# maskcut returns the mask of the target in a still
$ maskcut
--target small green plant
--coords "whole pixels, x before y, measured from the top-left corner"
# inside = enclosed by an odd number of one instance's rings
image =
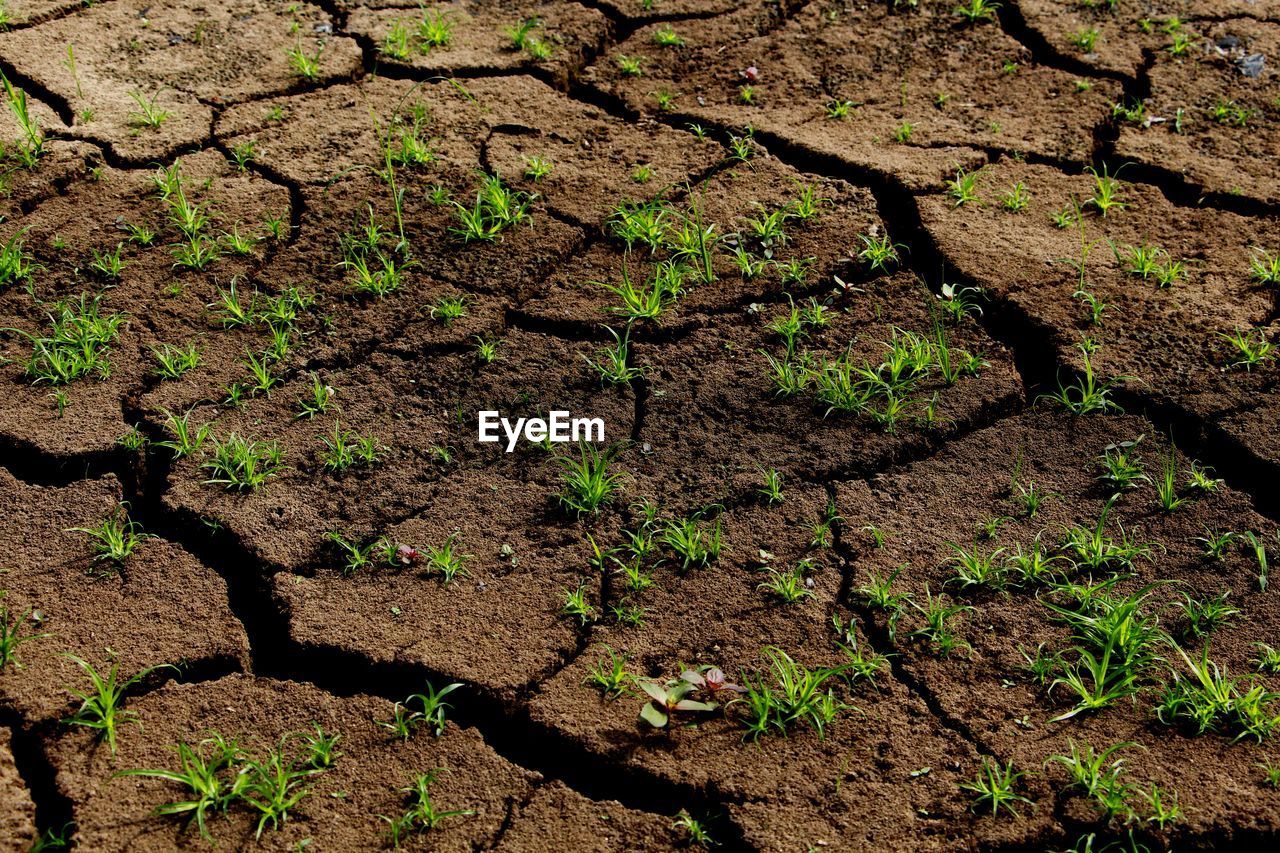
[[[28,169],[34,168],[38,161],[45,151],[45,136],[37,121],[30,113],[26,92],[13,86],[5,74],[0,73],[0,82],[3,86],[7,103],[22,134],[14,144],[16,158],[21,165]]]
[[[784,604],[793,604],[807,597],[814,597],[814,593],[808,587],[804,566],[799,566],[785,572],[772,569],[768,569],[769,579],[757,585],[757,589],[765,591],[778,601]]]
[[[596,617],[596,608],[589,601],[587,597],[587,585],[585,581],[575,588],[564,590],[564,602],[562,606],[562,613],[578,620],[580,624],[585,626]]]
[[[332,472],[340,472],[353,467],[370,467],[381,461],[381,455],[384,449],[374,438],[360,435],[352,431],[343,429],[336,420],[331,437],[320,437],[326,451],[322,455],[323,467]]]
[[[138,106],[138,111],[130,114],[129,119],[131,123],[137,127],[157,129],[173,115],[159,106],[158,101],[161,92],[157,91],[149,100],[140,91],[129,91],[129,95]]]
[[[68,687],[69,692],[82,702],[81,707],[69,718],[63,720],[65,724],[83,726],[94,731],[100,739],[106,741],[113,757],[117,750],[117,736],[120,727],[127,724],[139,724],[137,715],[124,707],[125,694],[132,687],[157,670],[175,668],[167,664],[145,668],[126,679],[121,679],[118,665],[114,660],[105,676],[87,661],[73,654],[65,654],[67,658],[78,665],[89,678],[90,686],[85,692]]]
[[[1111,399],[1111,393],[1117,384],[1128,380],[1133,377],[1118,376],[1108,380],[1099,380],[1095,375],[1092,358],[1093,352],[1089,346],[1083,343],[1076,347],[1081,353],[1083,369],[1073,383],[1065,385],[1060,382],[1057,392],[1041,397],[1054,401],[1070,412],[1077,415],[1122,412],[1120,405]]]
[[[211,433],[211,425],[207,423],[193,430],[190,425],[190,417],[194,409],[189,410],[180,418],[166,409],[160,410],[166,415],[165,430],[174,437],[170,440],[154,442],[155,446],[170,449],[175,459],[183,458],[199,450]]]
[[[1275,346],[1267,339],[1265,331],[1261,328],[1246,330],[1236,328],[1231,334],[1219,333],[1218,336],[1228,342],[1234,350],[1233,354],[1236,360],[1230,363],[1231,368],[1242,367],[1249,371],[1276,357]]]
[[[583,442],[576,458],[568,455],[554,457],[555,461],[562,469],[561,477],[565,488],[558,497],[560,503],[568,510],[578,515],[594,513],[601,507],[610,503],[621,486],[624,475],[607,471],[609,466],[618,453],[614,448],[598,449],[594,445]]]
[[[784,499],[782,484],[782,477],[776,469],[761,469],[763,481],[761,487],[757,489],[757,493],[770,505],[777,505],[782,503]]]
[[[763,649],[763,655],[769,666],[769,671],[744,680],[740,702],[744,710],[742,720],[747,729],[746,738],[755,740],[771,731],[784,735],[801,723],[807,724],[822,738],[829,726],[846,706],[839,702],[833,689],[827,686],[828,682],[844,676],[851,666],[847,663],[832,667],[810,669],[796,661],[781,648],[770,646]]]
[[[1127,203],[1121,199],[1119,181],[1104,165],[1101,172],[1090,166],[1086,170],[1092,177],[1094,184],[1093,194],[1084,203],[1085,207],[1092,206],[1105,218],[1112,209],[1121,210],[1127,207]]]
[[[684,39],[676,33],[670,24],[662,24],[654,30],[651,38],[654,44],[661,47],[683,47],[686,43]]]
[[[1020,181],[1014,183],[1010,190],[1003,195],[1001,199],[1001,203],[1004,209],[1011,212],[1019,212],[1025,209],[1030,201],[1030,194],[1024,182]]]
[[[977,183],[982,169],[970,172],[958,167],[956,173],[948,188],[948,194],[953,200],[953,206],[957,208],[967,203],[978,201],[977,190]]]
[[[202,464],[201,468],[210,471],[211,477],[203,482],[210,485],[221,485],[229,490],[250,491],[259,488],[283,469],[283,451],[277,441],[264,441],[241,437],[233,431],[224,442],[210,436],[213,449],[213,456]]]
[[[629,57],[621,54],[616,57],[616,63],[621,74],[628,77],[638,77],[643,76],[643,57]]]
[[[953,13],[961,18],[967,25],[973,25],[987,21],[994,21],[1001,4],[992,0],[968,0],[964,4],[954,7]]]
[[[334,389],[322,381],[317,373],[312,372],[311,377],[310,396],[298,399],[299,413],[295,415],[295,419],[305,418],[310,419],[319,414],[326,413],[335,393]]]
[[[605,654],[589,670],[586,683],[599,689],[605,698],[611,700],[621,697],[634,681],[634,676],[626,670],[626,658],[620,655],[607,645],[602,645]]]
[[[973,806],[974,810],[990,808],[992,816],[997,816],[1001,809],[1005,809],[1015,817],[1019,816],[1014,803],[1032,803],[1028,798],[1017,793],[1014,788],[1025,773],[1015,772],[1011,762],[1002,766],[996,761],[984,756],[981,770],[975,780],[959,783],[962,789],[971,792],[974,796]]]
[[[399,849],[401,843],[410,833],[420,833],[435,829],[448,819],[475,815],[475,811],[466,809],[440,810],[433,804],[429,789],[444,768],[438,768],[412,777],[410,785],[400,790],[406,795],[406,811],[398,817],[378,816],[388,824],[388,839],[394,848]]]
[[[25,643],[48,638],[51,634],[41,633],[30,633],[25,631],[27,623],[31,621],[34,612],[31,608],[21,614],[12,615],[7,607],[0,606],[0,671],[11,664],[16,669],[21,669],[22,665],[17,656],[19,648]]]
[[[119,503],[113,510],[112,514],[97,526],[92,528],[71,528],[66,532],[76,532],[85,534],[92,540],[95,553],[93,563],[107,563],[114,569],[118,569],[133,554],[137,547],[146,537],[138,523],[128,518],[128,503]]]
[[[319,79],[319,67],[322,50],[320,46],[310,55],[304,51],[302,44],[298,42],[295,46],[286,50],[286,57],[294,74],[306,82],[313,82]]]
[[[153,372],[157,377],[170,380],[179,379],[185,374],[199,365],[201,356],[199,348],[193,343],[181,347],[163,343],[158,346],[151,347],[151,351],[156,361],[156,367]]]
[[[448,702],[443,701],[445,697],[462,687],[462,683],[450,683],[437,690],[431,682],[427,680],[425,692],[411,695],[402,702],[395,702],[392,719],[388,721],[377,721],[379,726],[386,729],[403,740],[408,740],[419,726],[427,726],[435,737],[442,736],[447,725],[447,713],[452,707]]]
[[[448,46],[452,40],[453,22],[445,12],[437,11],[433,14],[425,10],[418,26],[418,35],[421,52],[426,53],[435,48],[443,48]]]
[[[839,120],[847,119],[856,105],[853,101],[833,98],[826,103],[824,107],[825,114],[828,119]]]
[[[673,519],[666,522],[658,536],[658,541],[669,549],[679,558],[681,571],[704,567],[718,559],[723,548],[722,523],[718,516],[709,525],[703,518],[705,510],[686,518]]]
[[[1253,279],[1257,284],[1264,286],[1280,286],[1280,253],[1272,255],[1260,249],[1255,249],[1255,254],[1250,260],[1250,272]]]
[[[1159,504],[1162,510],[1168,513],[1186,503],[1188,499],[1179,494],[1177,482],[1178,471],[1177,466],[1176,451],[1171,442],[1169,450],[1162,463],[1160,476],[1156,481],[1156,486]]]
[[[695,845],[705,847],[710,847],[716,844],[704,823],[694,817],[686,810],[682,810],[676,817],[672,824],[672,828],[682,832],[687,843],[691,846]]]
[[[583,358],[600,376],[603,382],[616,385],[627,384],[645,375],[643,369],[630,363],[629,325],[623,335],[619,335],[614,329],[606,326],[606,329],[614,339],[614,347],[607,346],[597,352],[595,361],[583,353]]]
[[[553,168],[552,162],[542,157],[535,156],[526,159],[525,164],[524,177],[529,180],[536,182],[540,181],[552,172]]]

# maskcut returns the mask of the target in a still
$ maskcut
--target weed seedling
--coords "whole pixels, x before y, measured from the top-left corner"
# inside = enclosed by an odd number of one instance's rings
[[[1094,182],[1094,192],[1084,203],[1085,207],[1092,206],[1105,218],[1112,209],[1122,210],[1128,205],[1120,198],[1120,185],[1115,176],[1109,173],[1105,164],[1101,173],[1091,166],[1086,169],[1092,177]]]
[[[140,91],[130,91],[129,96],[138,106],[138,111],[130,114],[129,119],[130,123],[137,127],[154,129],[158,128],[171,117],[171,113],[158,106],[159,90],[148,100]]]
[[[630,326],[628,326],[624,334],[620,336],[614,329],[605,326],[616,343],[611,347],[607,346],[597,352],[595,361],[583,353],[582,358],[600,375],[602,382],[615,385],[624,385],[645,375],[642,368],[629,364],[629,338]]]
[[[1248,371],[1276,357],[1275,347],[1266,337],[1265,331],[1259,327],[1246,331],[1237,327],[1231,334],[1218,333],[1218,336],[1225,340],[1232,346],[1236,360],[1231,363],[1231,367],[1243,367]]]
[[[322,51],[322,47],[317,47],[314,53],[309,56],[304,50],[300,41],[293,47],[286,50],[286,56],[295,75],[307,82],[313,82],[319,79],[319,64]]]
[[[756,492],[770,505],[777,505],[782,503],[784,499],[782,484],[782,477],[776,469],[761,469],[763,481],[762,485]]]
[[[607,645],[601,645],[605,653],[590,669],[585,683],[600,690],[605,699],[614,700],[625,694],[634,680],[634,676],[626,670],[626,659]]]
[[[1009,212],[1019,212],[1025,209],[1030,201],[1030,195],[1024,182],[1018,181],[1002,196],[1001,201],[1002,207]]]
[[[180,766],[179,770],[163,769],[132,769],[121,771],[116,775],[156,778],[182,786],[188,799],[166,803],[156,809],[157,815],[180,815],[196,823],[201,836],[209,841],[213,840],[207,828],[207,815],[221,812],[225,813],[238,796],[242,783],[242,776],[227,772],[234,770],[244,758],[244,752],[235,741],[214,733],[194,746],[179,742],[175,748]]]
[[[963,168],[958,168],[955,177],[949,185],[948,192],[954,202],[953,206],[957,208],[967,203],[978,201],[977,190],[977,182],[982,169],[967,173]]]
[[[65,654],[67,658],[80,666],[90,680],[90,688],[83,692],[68,687],[69,692],[83,703],[73,716],[64,720],[66,724],[84,726],[96,732],[99,738],[106,741],[114,758],[117,750],[117,735],[120,727],[130,723],[139,724],[136,714],[124,708],[124,694],[132,687],[159,669],[176,669],[167,664],[144,668],[130,678],[121,680],[118,664],[114,662],[105,676],[97,671],[92,664],[73,654]]]
[[[65,532],[85,533],[93,542],[95,554],[93,563],[107,563],[114,569],[120,568],[146,536],[141,531],[140,525],[127,517],[128,507],[127,503],[120,503],[114,509],[111,515],[94,528],[72,528]]]
[[[193,431],[189,420],[193,410],[189,410],[180,418],[166,409],[162,409],[166,417],[165,429],[174,439],[155,442],[155,446],[170,449],[175,459],[179,459],[198,451],[210,434],[212,425],[206,423]]]
[[[212,474],[205,484],[221,485],[230,490],[244,491],[258,489],[283,469],[283,452],[277,442],[244,438],[232,432],[224,442],[210,436],[213,447],[213,457],[200,466]]]
[[[27,169],[33,169],[45,150],[45,136],[37,121],[30,113],[26,92],[13,86],[5,74],[0,73],[0,82],[3,86],[7,103],[21,131],[21,136],[15,144],[17,160]]]
[[[0,672],[11,663],[15,669],[21,669],[22,665],[17,656],[18,649],[22,644],[36,640],[48,638],[51,634],[39,633],[25,633],[24,628],[31,619],[34,611],[30,609],[19,615],[11,616],[8,607],[0,607]]]
[[[683,833],[686,841],[691,846],[695,845],[707,848],[716,844],[703,822],[695,818],[686,810],[682,810],[676,817],[671,827]]]
[[[978,775],[973,781],[959,783],[962,789],[971,792],[974,796],[973,808],[977,810],[989,807],[993,816],[997,816],[1002,808],[1018,818],[1018,811],[1013,807],[1015,803],[1032,803],[1028,798],[1016,793],[1015,786],[1024,773],[1014,771],[1011,762],[1002,767],[998,762],[984,756],[982,767]]]
[[[555,457],[555,461],[562,469],[562,481],[565,487],[558,497],[560,503],[568,510],[578,515],[596,512],[600,507],[611,502],[615,494],[620,488],[624,475],[620,473],[609,473],[607,468],[617,454],[616,448],[599,449],[588,443],[582,443],[577,459],[568,455]]]
[[[808,588],[807,579],[802,567],[799,566],[791,570],[784,572],[773,569],[768,570],[770,579],[757,585],[757,589],[766,591],[778,601],[784,604],[793,604],[807,597],[815,597],[813,592]]]
[[[953,13],[961,18],[966,24],[971,26],[986,21],[994,21],[1001,4],[992,0],[967,0],[966,3],[954,7]]]
[[[379,815],[379,818],[389,824],[388,836],[394,847],[398,849],[405,836],[412,832],[419,833],[435,829],[447,819],[475,815],[474,810],[440,810],[436,808],[431,798],[429,787],[436,781],[443,768],[439,768],[412,777],[410,786],[400,789],[407,797],[407,810],[400,816],[395,818]]]
[[[670,24],[662,24],[652,33],[652,40],[655,45],[662,47],[681,47],[685,46],[685,40],[675,32]]]
[[[587,597],[587,585],[585,581],[572,590],[565,589],[564,594],[564,602],[561,612],[568,616],[578,619],[580,624],[584,626],[596,618],[596,608],[589,601]]]
[[[181,378],[184,374],[198,366],[200,361],[200,351],[194,343],[181,347],[165,343],[150,348],[157,365],[153,374],[161,378],[171,380]]]

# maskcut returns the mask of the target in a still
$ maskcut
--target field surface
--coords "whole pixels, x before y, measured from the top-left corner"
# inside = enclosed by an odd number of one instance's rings
[[[1267,576],[1280,551],[1280,0],[880,0],[462,0],[421,5],[413,0],[5,0],[0,31],[0,396],[0,848],[16,850],[1077,850],[1260,849],[1280,841],[1280,589]],[[602,443],[477,442],[479,412],[517,419],[563,410],[604,422]]]

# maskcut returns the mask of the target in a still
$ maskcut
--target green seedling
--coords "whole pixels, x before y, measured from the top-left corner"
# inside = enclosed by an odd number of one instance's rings
[[[203,482],[212,485],[221,485],[229,490],[250,491],[261,487],[283,469],[283,451],[277,442],[244,438],[232,432],[224,442],[210,436],[214,455],[199,467],[210,472],[211,477]]]
[[[406,795],[407,810],[401,815],[394,818],[382,815],[377,816],[389,825],[388,838],[394,848],[399,849],[401,843],[410,833],[420,833],[435,829],[446,820],[453,818],[471,816],[476,813],[472,810],[440,810],[435,806],[430,794],[429,788],[437,779],[443,768],[437,768],[431,771],[413,776],[410,785],[400,790]]]
[[[607,645],[601,645],[605,653],[590,669],[585,683],[600,690],[605,699],[612,700],[619,698],[628,691],[629,685],[634,683],[635,677],[626,670],[626,659]]]
[[[77,712],[62,722],[71,725],[83,726],[94,731],[99,739],[106,740],[113,758],[117,750],[117,736],[120,727],[127,724],[140,724],[135,713],[124,708],[125,693],[132,687],[159,669],[177,669],[167,664],[144,668],[129,678],[121,680],[118,663],[113,662],[105,676],[97,671],[93,665],[78,656],[69,653],[64,656],[75,663],[83,670],[90,680],[90,688],[84,692],[68,687],[69,692],[83,703]]]
[[[72,528],[65,532],[76,532],[85,534],[92,540],[95,553],[93,560],[94,564],[107,563],[112,571],[119,569],[132,554],[147,535],[141,532],[141,528],[138,523],[128,518],[128,505],[120,502],[113,510],[112,515],[93,528]]]
[[[577,515],[593,513],[611,502],[621,486],[624,476],[620,473],[609,473],[608,467],[619,451],[615,448],[598,449],[594,445],[583,442],[580,447],[577,459],[569,455],[554,457],[554,462],[562,468],[561,478],[565,488],[557,497],[562,506]]]
[[[1025,773],[1015,772],[1011,762],[1001,766],[998,762],[984,756],[981,770],[975,780],[960,783],[960,788],[974,794],[973,806],[974,810],[990,808],[992,816],[997,816],[1002,808],[1016,817],[1020,816],[1014,806],[1015,803],[1031,803],[1030,799],[1017,793],[1014,788]]]
[[[151,347],[152,354],[156,361],[156,366],[153,373],[162,379],[173,380],[181,378],[184,374],[194,369],[199,365],[201,356],[199,348],[193,343],[181,347],[165,343]]]
[[[31,608],[19,615],[12,615],[7,607],[0,607],[0,671],[11,664],[15,670],[23,667],[17,656],[19,648],[26,643],[50,637],[48,633],[28,633],[24,630],[31,620],[34,612]]]

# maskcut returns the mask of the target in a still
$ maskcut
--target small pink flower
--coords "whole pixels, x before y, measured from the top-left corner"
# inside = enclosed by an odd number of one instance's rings
[[[741,76],[746,79],[750,83],[754,83],[758,81],[760,72],[756,66],[750,66],[741,72]]]
[[[421,553],[414,547],[404,544],[400,544],[397,548],[395,554],[395,558],[401,565],[410,566],[415,564],[421,560]]]

